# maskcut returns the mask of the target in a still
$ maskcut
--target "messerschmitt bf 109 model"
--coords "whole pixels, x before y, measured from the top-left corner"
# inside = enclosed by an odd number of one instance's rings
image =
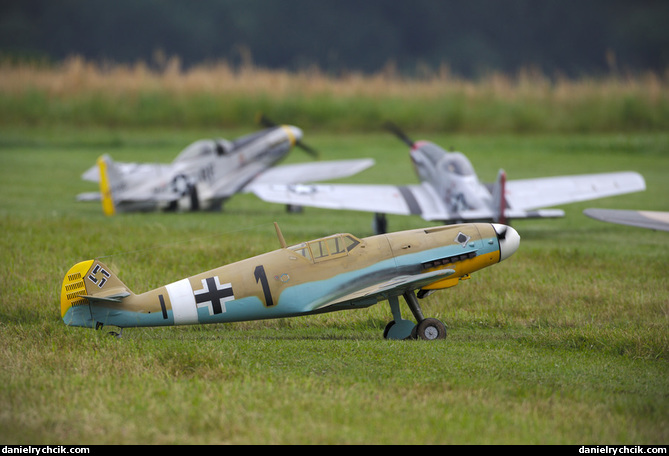
[[[500,224],[479,223],[426,228],[373,236],[361,239],[349,234],[337,234],[288,247],[279,228],[275,225],[281,248],[277,250],[198,274],[141,294],[133,294],[106,265],[97,260],[83,261],[72,267],[65,276],[61,290],[61,315],[67,325],[94,328],[110,325],[122,328],[217,323],[291,317],[350,309],[365,308],[388,299],[393,319],[384,330],[384,337],[390,339],[420,338],[428,340],[446,337],[446,327],[440,320],[424,317],[417,300],[435,291],[454,286],[474,272],[508,258],[519,248],[520,237],[514,229]],[[404,297],[417,322],[403,319],[399,305],[399,296]]]
[[[507,181],[505,170],[499,170],[495,184],[483,184],[478,178],[470,161],[461,152],[447,152],[435,144],[427,141],[413,141],[395,126],[389,123],[388,127],[410,146],[410,157],[421,183],[403,186],[399,185],[331,184],[310,185],[272,184],[255,186],[253,192],[265,201],[296,206],[310,206],[323,208],[364,211],[376,213],[375,229],[378,234],[386,231],[385,214],[419,215],[426,220],[446,223],[490,220],[494,222],[505,223],[512,219],[554,217],[564,216],[564,211],[556,209],[541,209],[562,204],[588,200],[644,190],[645,182],[642,176],[634,172],[624,172],[551,177]]]
[[[107,155],[98,158],[97,164],[83,174],[83,179],[100,183],[100,192],[79,194],[79,201],[102,201],[103,212],[108,215],[124,211],[175,210],[207,210],[220,209],[222,202],[239,192],[246,192],[254,185],[262,183],[273,183],[288,184],[307,181],[314,182],[350,176],[374,164],[373,160],[367,159],[321,162],[273,166],[287,155],[293,145],[301,147],[311,154],[316,152],[301,142],[302,131],[295,126],[281,125],[267,128],[231,141],[223,139],[196,141],[181,152],[171,164],[160,164],[116,163]]]

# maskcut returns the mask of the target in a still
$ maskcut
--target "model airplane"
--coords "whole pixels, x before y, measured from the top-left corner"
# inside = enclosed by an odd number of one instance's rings
[[[350,176],[372,165],[374,160],[367,159],[309,163],[278,166],[273,166],[286,156],[293,145],[298,145],[314,155],[314,150],[301,143],[302,131],[295,126],[283,125],[270,127],[231,141],[223,139],[196,141],[181,152],[171,164],[152,164],[118,163],[106,155],[99,158],[97,164],[83,174],[83,179],[100,183],[100,193],[85,193],[78,196],[79,201],[102,201],[103,212],[109,216],[119,211],[180,210],[208,210],[219,209],[224,200],[239,192],[249,191],[255,184],[288,184],[307,181],[313,182]]]
[[[594,219],[607,222],[664,231],[669,231],[669,212],[645,211],[620,210],[598,209],[585,209],[584,214]]]
[[[488,220],[506,224],[510,219],[552,217],[562,217],[565,211],[554,209],[541,209],[562,204],[645,190],[645,182],[642,176],[634,172],[566,176],[507,181],[505,172],[500,169],[495,184],[487,185],[479,181],[472,165],[464,154],[457,152],[447,152],[432,142],[411,140],[395,126],[390,125],[391,130],[410,146],[410,158],[421,181],[420,185],[259,185],[252,190],[264,201],[301,206],[364,211],[376,213],[375,229],[378,234],[386,231],[385,214],[418,215],[429,221],[440,221],[445,223]]]
[[[419,338],[424,339],[440,339],[446,336],[445,324],[433,318],[424,318],[415,293],[421,298],[434,291],[454,286],[474,272],[508,258],[519,248],[520,237],[514,229],[500,224],[480,223],[435,227],[374,236],[361,239],[349,234],[337,234],[288,247],[279,228],[275,225],[281,248],[277,250],[198,274],[141,294],[135,294],[126,287],[105,264],[97,260],[89,260],[76,264],[66,274],[61,287],[61,315],[66,325],[94,328],[110,325],[120,328],[215,323],[290,317],[366,307],[388,299],[393,319],[384,330],[384,337],[391,339]],[[417,322],[401,318],[399,296],[404,297]]]

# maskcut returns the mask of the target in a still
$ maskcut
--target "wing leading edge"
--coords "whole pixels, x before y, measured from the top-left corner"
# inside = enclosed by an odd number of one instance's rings
[[[584,209],[584,214],[594,219],[607,222],[664,231],[669,231],[669,212],[647,211],[619,210],[599,209]]]
[[[434,191],[427,184],[406,186],[350,184],[320,184],[314,185],[308,184],[280,185],[258,185],[253,187],[253,192],[260,198],[268,202],[316,207],[330,209],[352,210],[402,215],[421,215],[427,219],[440,219],[447,214]]]
[[[351,210],[385,214],[406,215],[420,215],[424,220],[445,222],[495,219],[495,214],[491,208],[476,210],[450,210],[428,183],[417,185],[400,186],[384,185],[327,184],[315,185],[260,185],[253,188],[254,193],[260,198],[268,202],[342,210]],[[556,210],[529,211],[506,209],[507,218],[558,217],[564,215],[564,211]]]
[[[260,198],[268,202],[342,210],[350,210],[399,215],[420,215],[424,220],[449,222],[494,219],[498,215],[493,208],[451,210],[430,184],[424,182],[419,185],[397,186],[390,185],[338,184],[305,185],[301,184],[281,185],[272,184],[255,186],[251,189]],[[540,209],[563,204],[583,201],[645,190],[645,182],[642,176],[635,172],[611,173],[567,176],[507,181],[505,191],[507,204],[504,215],[509,219],[560,217],[564,215],[564,211],[557,209]]]
[[[550,207],[568,203],[579,202],[645,190],[645,181],[641,175],[635,172],[620,172],[616,173],[608,173],[540,178],[508,181],[506,185],[506,198],[511,209],[531,210],[543,207]]]
[[[416,275],[405,275],[395,277],[385,282],[376,284],[345,295],[333,298],[324,303],[320,304],[317,309],[323,309],[346,303],[354,303],[362,301],[372,303],[372,304],[379,300],[384,300],[393,295],[397,296],[401,295],[406,291],[419,289],[435,282],[441,280],[454,274],[456,270],[450,269],[443,269]]]
[[[374,159],[355,159],[351,160],[329,161],[310,163],[291,164],[278,166],[273,167],[259,174],[245,187],[245,191],[252,191],[256,185],[285,185],[314,182],[348,177],[358,173],[374,165]]]

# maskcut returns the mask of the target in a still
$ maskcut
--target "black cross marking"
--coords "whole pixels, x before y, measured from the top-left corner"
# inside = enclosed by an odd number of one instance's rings
[[[204,289],[194,291],[195,300],[198,307],[208,307],[211,316],[225,312],[225,301],[233,300],[234,296],[231,284],[220,285],[218,282],[218,277],[214,277],[206,278],[203,282]]]

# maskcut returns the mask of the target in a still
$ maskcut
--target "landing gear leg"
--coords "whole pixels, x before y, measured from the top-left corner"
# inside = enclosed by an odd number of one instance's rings
[[[286,212],[289,213],[302,213],[303,211],[303,206],[300,205],[286,204]]]
[[[425,319],[422,312],[420,305],[413,291],[406,291],[403,295],[408,306],[417,322],[418,324]]]
[[[403,294],[407,304],[418,324],[417,324],[412,332],[412,336],[415,338],[425,340],[431,340],[444,339],[447,334],[446,325],[438,319],[430,318],[424,318],[420,305],[413,291],[408,291]]]
[[[387,222],[386,215],[382,213],[375,213],[373,221],[373,229],[376,234],[385,234],[387,231]]]
[[[384,338],[396,340],[410,339],[433,340],[444,339],[448,333],[445,324],[438,319],[430,318],[424,318],[420,305],[413,291],[407,291],[402,295],[418,324],[402,319],[399,304],[399,298],[395,296],[389,298],[389,303],[394,320],[387,325],[384,331]]]
[[[393,296],[389,298],[389,303],[394,320],[388,323],[384,330],[384,334],[383,335],[385,339],[400,340],[411,338],[413,330],[416,325],[411,321],[402,319],[399,304],[399,300],[397,296]]]

